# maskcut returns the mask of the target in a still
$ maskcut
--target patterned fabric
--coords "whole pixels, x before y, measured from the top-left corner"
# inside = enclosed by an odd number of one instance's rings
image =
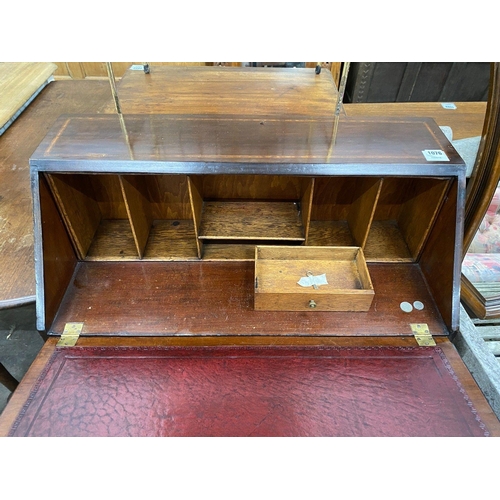
[[[485,216],[468,250],[468,252],[463,262],[462,271],[469,280],[473,283],[487,283],[500,282],[500,212],[499,208],[500,206],[500,189],[498,186]]]
[[[476,253],[468,253],[465,258],[462,265],[462,273],[473,283],[496,282],[500,282],[500,254]]]
[[[468,253],[500,253],[500,214],[498,213],[500,204],[500,190],[498,187],[486,214],[476,234],[471,245],[468,250]]]

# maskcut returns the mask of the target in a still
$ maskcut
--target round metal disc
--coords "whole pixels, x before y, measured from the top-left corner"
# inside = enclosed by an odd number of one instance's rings
[[[405,301],[400,304],[400,307],[404,312],[409,313],[413,310],[413,306],[408,302]]]
[[[422,310],[424,309],[424,305],[423,303],[419,301],[415,301],[413,304],[413,307],[417,310]]]

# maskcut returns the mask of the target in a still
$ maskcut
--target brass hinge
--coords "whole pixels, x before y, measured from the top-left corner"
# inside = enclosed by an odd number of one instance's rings
[[[417,342],[419,346],[437,346],[431,334],[430,333],[429,328],[427,324],[410,324],[411,329]]]
[[[74,346],[77,342],[80,335],[82,331],[84,323],[69,322],[65,324],[64,330],[56,346],[58,347],[67,346]]]

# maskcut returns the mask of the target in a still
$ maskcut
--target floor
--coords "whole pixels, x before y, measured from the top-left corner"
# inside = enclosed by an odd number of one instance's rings
[[[20,308],[0,310],[0,360],[7,370],[19,381],[21,380],[43,345],[43,339],[37,331],[35,325],[35,304],[19,307]],[[0,384],[0,414],[6,405],[10,395],[10,391]]]

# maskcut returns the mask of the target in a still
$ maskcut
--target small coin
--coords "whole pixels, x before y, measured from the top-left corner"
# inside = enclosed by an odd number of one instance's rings
[[[409,313],[413,310],[413,306],[410,303],[405,301],[400,304],[400,307],[404,312]]]
[[[424,309],[424,305],[423,303],[419,301],[415,301],[413,304],[413,307],[417,310],[422,310]]]

